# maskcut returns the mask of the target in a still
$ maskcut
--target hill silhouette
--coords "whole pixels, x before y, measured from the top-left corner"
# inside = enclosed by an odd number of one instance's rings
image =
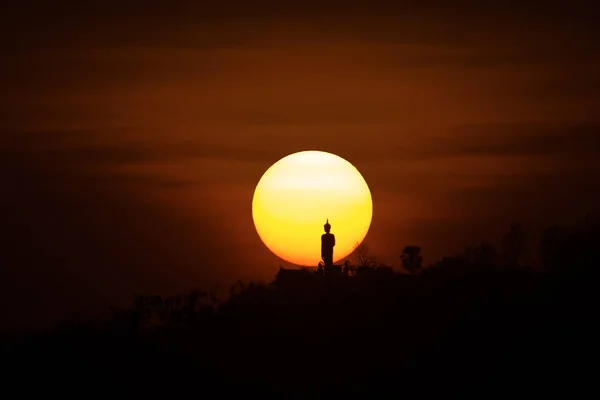
[[[239,282],[225,301],[218,301],[213,293],[195,289],[183,296],[167,298],[157,295],[137,296],[129,309],[112,308],[109,320],[68,321],[50,332],[3,338],[4,383],[17,385],[20,393],[57,389],[62,395],[92,393],[145,395],[246,396],[285,398],[427,396],[497,396],[529,393],[539,395],[555,394],[560,389],[571,396],[592,391],[598,339],[598,267],[600,259],[600,219],[591,216],[570,227],[548,227],[537,246],[539,266],[524,265],[521,260],[524,251],[520,224],[513,224],[498,250],[489,242],[483,242],[458,255],[444,258],[428,268],[420,268],[419,246],[408,246],[402,256],[409,273],[400,273],[365,257],[338,275],[321,275],[312,270],[280,270],[275,280],[269,284]]]

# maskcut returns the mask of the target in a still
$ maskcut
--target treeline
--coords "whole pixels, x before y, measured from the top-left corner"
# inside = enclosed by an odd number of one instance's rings
[[[521,393],[528,388],[538,394],[555,393],[559,385],[567,388],[570,395],[586,387],[589,366],[597,361],[593,348],[597,347],[598,266],[600,259],[600,221],[592,216],[569,227],[549,227],[537,245],[539,268],[523,263],[525,251],[522,226],[514,223],[498,248],[485,241],[459,255],[445,258],[427,269],[419,266],[420,248],[408,245],[402,259],[410,274],[391,273],[365,253],[355,268],[373,271],[339,279],[311,276],[307,279],[276,280],[270,284],[238,283],[232,289],[229,298],[221,302],[212,291],[193,290],[184,295],[167,298],[159,296],[137,296],[129,309],[112,308],[112,317],[106,320],[70,322],[52,332],[27,338],[5,350],[11,381],[49,379],[64,392],[68,389],[81,393],[72,383],[115,394],[126,388],[136,395],[156,395],[160,388],[170,395],[180,390],[190,395],[236,395],[284,398],[329,397],[383,397],[407,395],[482,396]]]

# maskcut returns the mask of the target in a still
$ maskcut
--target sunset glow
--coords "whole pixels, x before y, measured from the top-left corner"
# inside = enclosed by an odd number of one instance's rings
[[[271,166],[264,174],[255,189],[252,206],[254,224],[262,241],[274,254],[291,263],[306,266],[316,266],[320,260],[320,237],[323,232],[323,226],[328,218],[332,228],[331,232],[336,235],[336,246],[334,250],[334,262],[342,259],[350,254],[365,237],[371,224],[373,208],[371,195],[368,185],[360,173],[351,163],[336,155],[319,151],[304,151],[286,156]]]

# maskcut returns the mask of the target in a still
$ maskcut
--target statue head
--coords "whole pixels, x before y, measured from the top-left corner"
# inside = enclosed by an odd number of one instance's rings
[[[324,229],[326,233],[329,233],[331,228],[331,226],[328,221],[328,218],[327,221],[325,225],[324,224]]]

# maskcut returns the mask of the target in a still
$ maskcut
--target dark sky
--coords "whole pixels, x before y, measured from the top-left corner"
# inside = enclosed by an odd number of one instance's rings
[[[600,197],[600,35],[592,2],[526,2],[419,2],[419,6],[355,1],[284,2],[214,1],[103,1],[5,2],[0,8],[0,151],[1,327],[40,326],[73,312],[126,301],[136,292],[174,293],[238,279],[271,279],[282,262],[261,243],[252,224],[251,201],[255,185],[269,165],[292,152],[311,149],[329,151],[346,158],[360,170],[372,190],[375,217],[366,240],[374,256],[397,267],[403,245],[420,244],[429,263],[485,237],[496,241],[514,219],[534,230],[548,223],[570,221],[598,208]]]

